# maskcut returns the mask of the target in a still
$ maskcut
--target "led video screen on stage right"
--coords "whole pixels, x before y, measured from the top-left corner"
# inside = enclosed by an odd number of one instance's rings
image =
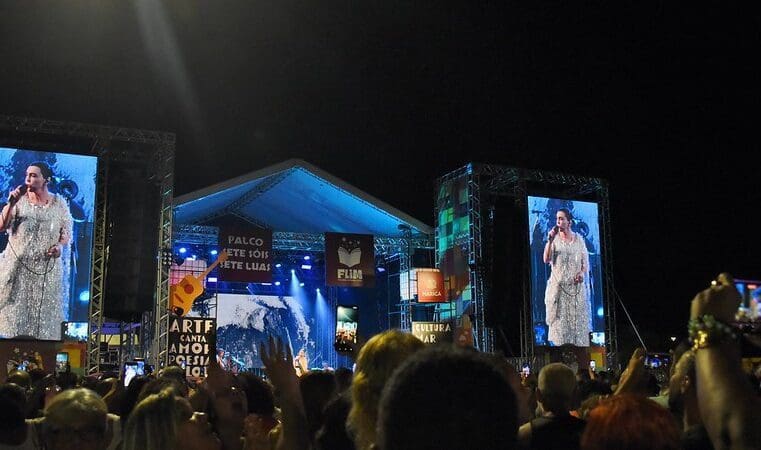
[[[580,347],[605,344],[605,316],[603,297],[603,286],[598,204],[585,201],[529,196],[528,200],[531,300],[535,344],[542,346],[557,346],[569,344]]]

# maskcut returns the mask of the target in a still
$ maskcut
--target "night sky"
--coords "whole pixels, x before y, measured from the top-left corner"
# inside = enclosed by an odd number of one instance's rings
[[[663,350],[667,335],[684,333],[690,298],[721,270],[751,279],[760,279],[759,253],[759,136],[761,13],[721,4],[714,9],[684,8],[664,2],[563,2],[335,1],[95,1],[0,1],[0,114],[169,131],[177,134],[176,192],[177,196],[293,157],[307,160],[432,226],[434,179],[473,160],[607,178],[610,187],[615,285],[651,347]]]

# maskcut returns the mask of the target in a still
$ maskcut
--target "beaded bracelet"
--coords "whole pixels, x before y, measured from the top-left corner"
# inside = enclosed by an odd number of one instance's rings
[[[692,350],[696,351],[699,349],[706,348],[719,343],[735,341],[737,336],[733,329],[728,325],[718,320],[712,315],[707,314],[695,319],[691,319],[688,323],[688,330],[690,342],[692,342]]]

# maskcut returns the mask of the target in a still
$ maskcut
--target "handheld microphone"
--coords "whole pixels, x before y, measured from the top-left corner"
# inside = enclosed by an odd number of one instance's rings
[[[557,225],[552,228],[555,234],[549,237],[548,236],[548,241],[551,242],[553,241],[557,234],[559,230],[559,228]]]
[[[19,196],[21,196],[25,194],[28,188],[28,186],[24,184],[20,186],[20,191]],[[11,203],[13,199],[12,194],[9,194],[8,200],[7,203]]]

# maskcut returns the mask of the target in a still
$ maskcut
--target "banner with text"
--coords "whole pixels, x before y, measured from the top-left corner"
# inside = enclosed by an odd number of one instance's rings
[[[206,368],[209,362],[209,358],[213,356],[216,351],[216,318],[181,317],[172,315],[170,321],[168,340],[168,346],[169,364],[183,367],[187,376],[197,377],[206,375]]]
[[[371,235],[357,234],[325,233],[325,251],[326,285],[331,286],[356,287],[365,287],[370,288],[375,286],[375,270],[374,237]]]
[[[439,269],[423,269],[420,268],[416,269],[417,281],[417,288],[418,302],[425,303],[439,303],[447,301],[443,275]]]
[[[271,268],[272,260],[272,230],[253,228],[249,229],[229,228],[221,228],[219,236],[219,243],[221,248],[227,251],[228,259],[220,264],[220,270],[219,281],[261,283],[273,281]]]
[[[449,343],[453,343],[453,330],[451,322],[430,322],[412,321],[412,334],[426,344]]]

